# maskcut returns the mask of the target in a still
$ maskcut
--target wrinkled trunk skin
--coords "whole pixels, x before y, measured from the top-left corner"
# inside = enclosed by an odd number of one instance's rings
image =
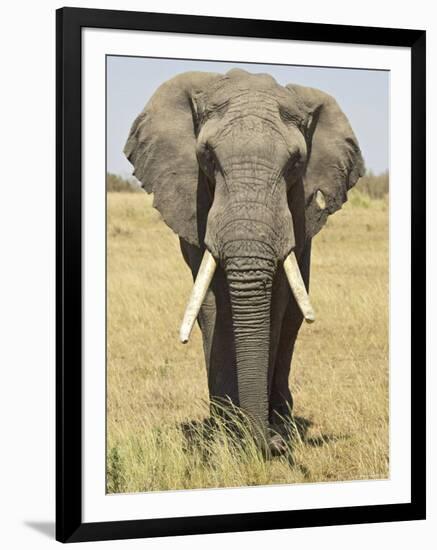
[[[268,451],[268,374],[270,343],[270,317],[272,282],[275,269],[275,263],[274,259],[269,259],[246,256],[240,257],[228,257],[225,263],[225,269],[229,287],[233,320],[233,325],[236,353],[239,401],[241,408],[249,418],[255,439],[264,450]]]

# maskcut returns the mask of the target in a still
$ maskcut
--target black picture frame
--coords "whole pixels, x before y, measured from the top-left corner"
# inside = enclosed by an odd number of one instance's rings
[[[426,421],[425,392],[425,85],[425,61],[426,33],[422,30],[415,30],[224,18],[90,9],[62,8],[56,12],[57,116],[57,201],[57,253],[56,362],[56,539],[62,542],[70,542],[258,530],[426,519],[425,445]],[[412,141],[411,188],[412,200],[411,225],[412,315],[411,350],[411,502],[395,504],[189,517],[82,523],[82,372],[82,243],[81,136],[81,31],[84,27],[262,38],[403,47],[411,48],[411,135]]]

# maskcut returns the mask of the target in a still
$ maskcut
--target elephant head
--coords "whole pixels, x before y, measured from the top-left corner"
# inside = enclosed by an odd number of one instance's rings
[[[321,229],[329,215],[338,210],[347,199],[347,192],[363,174],[364,166],[359,146],[347,119],[333,98],[319,90],[293,85],[281,86],[271,76],[234,69],[225,75],[198,72],[184,73],[163,84],[156,92],[132,126],[125,148],[126,155],[135,168],[134,173],[147,192],[154,192],[154,204],[167,224],[183,239],[205,250],[204,259],[197,277],[181,331],[181,340],[186,341],[217,265],[225,271],[231,302],[235,343],[240,405],[264,433],[267,425],[267,377],[270,341],[270,312],[273,277],[282,265],[304,316],[312,321],[312,311],[296,260],[307,242]]]

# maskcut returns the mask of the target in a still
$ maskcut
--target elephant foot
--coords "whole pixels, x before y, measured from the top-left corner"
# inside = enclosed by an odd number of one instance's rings
[[[270,424],[269,431],[269,438],[268,443],[270,452],[273,457],[275,457],[283,455],[290,451],[290,433],[287,424],[281,422],[279,423],[274,423]]]
[[[286,442],[280,434],[276,433],[270,437],[268,444],[269,446],[269,451],[272,457],[277,457],[283,455],[288,451],[288,447]]]

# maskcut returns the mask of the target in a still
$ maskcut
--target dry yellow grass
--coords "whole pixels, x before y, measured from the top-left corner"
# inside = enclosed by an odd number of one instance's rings
[[[219,425],[212,440],[198,431],[188,444],[181,423],[201,420],[208,416],[208,398],[200,332],[196,326],[189,344],[183,347],[178,340],[178,327],[192,283],[191,275],[181,256],[177,237],[167,228],[151,205],[151,198],[143,193],[108,193],[108,259],[107,470],[107,492],[128,492],[207,487],[219,487],[384,478],[388,476],[388,200],[372,200],[354,190],[343,209],[328,220],[327,226],[313,241],[311,296],[317,315],[317,323],[301,328],[294,358],[290,383],[295,401],[296,433],[285,456],[266,462],[254,447],[236,448],[224,434],[224,427]]]

